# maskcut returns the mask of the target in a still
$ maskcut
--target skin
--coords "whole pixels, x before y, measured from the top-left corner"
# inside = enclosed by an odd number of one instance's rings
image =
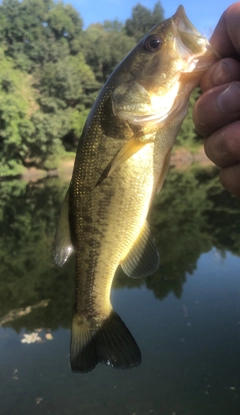
[[[223,57],[219,62],[215,64],[202,76],[200,85],[203,94],[196,103],[193,112],[193,118],[197,131],[205,137],[205,150],[206,154],[220,169],[219,179],[224,188],[236,196],[240,198],[240,61],[240,1],[229,7],[222,15],[215,29],[210,41],[212,45]]]

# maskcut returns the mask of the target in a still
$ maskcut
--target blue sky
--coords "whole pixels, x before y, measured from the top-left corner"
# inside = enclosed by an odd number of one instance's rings
[[[70,3],[80,14],[84,22],[84,28],[85,28],[92,23],[101,22],[101,23],[105,20],[113,20],[117,18],[122,22],[131,16],[131,9],[138,3],[140,3],[147,8],[152,10],[157,0],[65,0],[65,3]],[[182,0],[182,5],[184,6],[188,17],[200,32],[208,37],[209,37],[224,10],[233,2],[225,0]],[[181,1],[181,0],[163,0],[161,3],[165,12],[165,18],[169,17],[174,13]]]

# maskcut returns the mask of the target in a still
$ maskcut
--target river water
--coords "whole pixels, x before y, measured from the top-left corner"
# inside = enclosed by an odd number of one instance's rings
[[[16,180],[1,183],[0,222],[0,415],[50,414],[55,415],[81,414],[86,415],[240,415],[240,201],[221,189],[215,170],[194,167],[184,172],[172,169],[162,190],[155,200],[149,219],[160,252],[161,264],[156,274],[145,279],[131,280],[119,270],[114,280],[111,298],[113,305],[133,335],[142,352],[142,363],[139,367],[123,371],[99,364],[93,371],[87,374],[72,374],[69,365],[69,349],[71,318],[74,299],[74,257],[60,269],[54,265],[52,257],[52,246],[58,214],[68,184],[57,178],[44,179],[34,184]]]

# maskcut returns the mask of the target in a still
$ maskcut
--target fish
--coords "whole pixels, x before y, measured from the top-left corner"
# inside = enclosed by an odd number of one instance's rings
[[[171,151],[181,124],[187,113],[189,94],[199,83],[201,74],[220,58],[207,40],[199,33],[186,16],[183,6],[179,6],[175,14],[170,18],[154,26],[117,67],[104,85],[89,114],[79,141],[71,180],[61,211],[55,239],[54,258],[59,266],[63,265],[74,251],[75,257],[75,303],[72,321],[70,356],[70,363],[73,372],[85,373],[91,371],[99,362],[120,369],[133,368],[141,363],[141,352],[134,338],[111,304],[110,297],[112,282],[119,265],[128,277],[139,278],[154,274],[159,265],[159,253],[146,219],[155,194],[160,191],[168,170]]]

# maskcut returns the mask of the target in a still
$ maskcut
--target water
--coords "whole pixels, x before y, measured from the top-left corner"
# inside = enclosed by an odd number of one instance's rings
[[[59,269],[52,263],[52,244],[57,216],[67,184],[55,178],[34,184],[17,181],[1,183],[0,222],[0,321],[6,320],[0,328],[0,389],[1,415],[45,414],[64,415],[79,413],[89,415],[149,415],[240,415],[240,286],[239,282],[240,256],[240,230],[239,201],[221,189],[214,171],[192,169],[186,172],[172,170],[163,189],[154,204],[149,220],[160,251],[161,265],[156,275],[145,279],[132,280],[119,271],[112,290],[112,303],[138,343],[142,353],[142,365],[127,371],[116,370],[100,364],[90,373],[84,375],[72,373],[69,366],[69,348],[71,317],[74,295],[74,260]],[[37,333],[41,341],[28,344],[23,342],[25,334]],[[20,312],[33,305],[37,305],[27,314],[19,318]],[[49,300],[48,305],[41,307],[41,300]]]

